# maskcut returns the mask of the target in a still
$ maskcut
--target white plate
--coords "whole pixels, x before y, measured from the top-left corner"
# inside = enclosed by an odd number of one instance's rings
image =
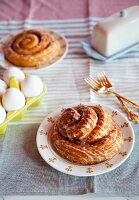
[[[92,47],[91,40],[90,36],[88,39],[82,42],[81,42],[83,49],[88,56],[106,63],[110,62],[119,58],[123,58],[127,56],[126,54],[131,52],[137,48],[139,47],[139,42],[130,46],[129,47],[122,50],[108,57],[105,56],[100,53],[94,49]]]
[[[89,165],[83,166],[72,163],[66,160],[61,157],[53,150],[50,142],[49,135],[50,131],[53,126],[53,124],[57,119],[61,113],[61,109],[75,106],[73,105],[67,105],[69,106],[65,106],[62,108],[58,109],[45,118],[41,124],[38,130],[36,139],[37,145],[37,147],[42,158],[51,166],[57,170],[70,175],[81,176],[93,176],[102,174],[110,171],[118,167],[119,166],[128,158],[132,151],[134,144],[134,132],[132,127],[127,119],[119,112],[109,107],[103,106],[112,116],[115,122],[121,127],[124,139],[124,142],[118,154],[116,155],[111,159],[107,161],[100,163],[101,164]],[[93,105],[90,103],[83,103],[87,105]]]
[[[56,57],[56,58],[52,60],[54,61],[50,61],[52,62],[41,66],[35,67],[22,67],[18,66],[19,68],[27,70],[27,69],[32,70],[40,69],[44,69],[48,68],[57,64],[61,61],[63,60],[63,59],[66,55],[68,51],[68,43],[66,39],[63,35],[58,33],[58,32],[53,31],[49,31],[47,30],[51,35],[52,33],[53,37],[59,41],[61,48],[61,54]],[[4,57],[3,48],[4,44],[12,38],[15,34],[11,34],[1,40],[0,43],[0,66],[5,69],[7,69],[9,67],[13,66],[18,67],[14,65],[7,61]]]

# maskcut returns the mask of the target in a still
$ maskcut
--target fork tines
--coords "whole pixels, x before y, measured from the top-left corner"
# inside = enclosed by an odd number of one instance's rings
[[[84,79],[90,86],[94,91],[98,91],[100,89],[101,85],[96,79],[89,77],[88,77]]]
[[[99,82],[103,84],[101,85],[109,85],[109,87],[113,87],[112,86],[110,82],[107,77],[105,72],[99,72],[97,76]]]

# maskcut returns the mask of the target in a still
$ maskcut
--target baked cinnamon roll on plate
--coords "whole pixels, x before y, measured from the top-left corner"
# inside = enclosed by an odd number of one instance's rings
[[[132,127],[127,119],[118,111],[106,106],[94,105],[90,103],[86,103],[78,105],[72,105],[66,106],[55,111],[45,118],[38,129],[36,141],[37,141],[37,147],[42,158],[50,165],[54,168],[62,172],[70,175],[83,176],[92,176],[102,174],[110,171],[116,168],[122,164],[128,157],[132,151],[134,144],[134,133]]]
[[[64,58],[67,53],[68,49],[68,44],[64,36],[56,32],[47,30],[31,29],[29,29],[13,35],[10,35],[2,40],[0,43],[0,48],[1,56],[0,63],[3,68],[7,68],[14,65],[15,66],[22,68],[31,69],[38,69],[47,68],[59,62]]]

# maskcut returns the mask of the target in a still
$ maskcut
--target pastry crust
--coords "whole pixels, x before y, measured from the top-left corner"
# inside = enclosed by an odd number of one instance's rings
[[[60,118],[58,119],[57,124],[58,131],[65,137],[71,140],[76,139],[82,140],[82,139],[87,137],[90,133],[92,129],[94,129],[98,120],[98,118],[96,113],[91,107],[77,106],[79,107],[70,108],[65,110]]]
[[[11,63],[17,66],[26,67],[35,67],[43,65],[47,63],[51,63],[55,57],[59,55],[61,52],[60,43],[49,33],[50,32],[33,29],[29,30],[27,30],[20,33],[15,36],[5,45],[4,50],[4,54],[6,59]]]
[[[113,121],[111,117],[102,107],[98,106],[95,106],[90,109],[95,111],[98,117],[96,125],[95,125],[93,129],[91,126],[90,133],[85,136],[87,137],[79,138],[72,138],[64,137],[66,136],[60,133],[61,129],[59,129],[59,120],[64,116],[66,112],[70,112],[70,109],[65,110],[56,123],[55,122],[54,128],[51,134],[51,141],[56,151],[64,158],[74,163],[87,165],[88,164],[96,164],[110,159],[115,155],[117,154],[123,143],[123,138],[122,133],[120,129],[117,124]],[[78,123],[81,123],[83,114],[80,115],[79,121],[74,124],[76,124],[75,133],[79,131],[77,128],[78,127]],[[89,106],[83,106],[79,109],[85,109],[90,108]],[[78,107],[75,107],[71,109],[76,109],[78,113]]]
[[[84,139],[85,144],[86,143],[90,143],[95,142],[105,136],[109,134],[108,133],[115,127],[113,127],[113,123],[112,123],[113,121],[109,113],[104,110],[101,106],[91,106],[91,107],[96,113],[98,117],[98,120],[96,125],[94,129],[92,129],[88,137]]]

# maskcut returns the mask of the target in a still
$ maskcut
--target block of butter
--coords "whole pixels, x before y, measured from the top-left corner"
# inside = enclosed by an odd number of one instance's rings
[[[93,29],[92,34],[92,47],[97,51],[103,55],[107,57],[111,56],[135,44],[139,42],[139,6],[133,6],[119,12],[119,13],[116,18],[111,18],[111,17],[107,19],[102,22],[96,24]]]

